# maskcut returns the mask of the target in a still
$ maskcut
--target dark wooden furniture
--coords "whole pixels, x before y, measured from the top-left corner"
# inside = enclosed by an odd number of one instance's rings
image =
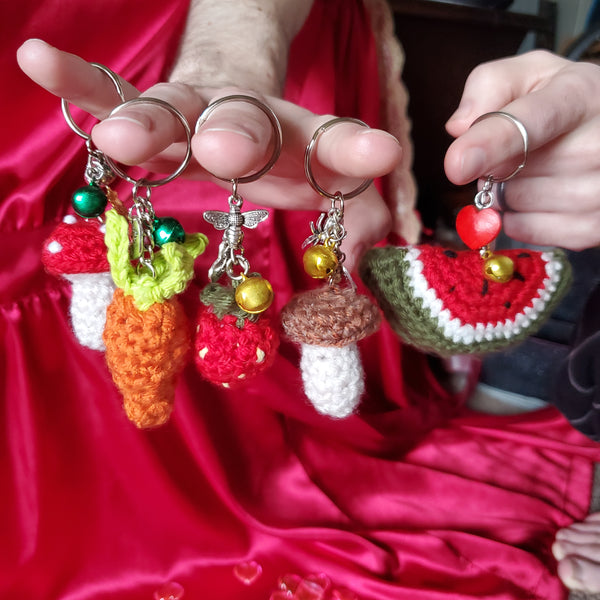
[[[425,225],[434,229],[439,219],[452,224],[456,208],[472,201],[473,188],[458,188],[447,181],[443,168],[443,158],[452,138],[445,132],[444,124],[458,105],[466,78],[474,67],[483,62],[515,54],[529,32],[533,32],[536,47],[553,49],[557,6],[552,2],[541,2],[540,15],[524,15],[501,10],[478,8],[431,0],[389,0],[394,13],[396,32],[406,54],[403,79],[410,93],[409,114],[413,124],[412,133],[415,151],[414,168],[419,188],[419,206]]]

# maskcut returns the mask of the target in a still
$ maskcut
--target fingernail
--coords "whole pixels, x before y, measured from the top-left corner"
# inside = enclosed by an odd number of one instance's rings
[[[461,166],[463,178],[470,181],[481,177],[484,173],[486,158],[485,152],[479,148],[473,148],[466,151],[463,157]]]
[[[237,129],[214,127],[210,127],[212,128],[207,128],[202,131],[205,132],[226,132],[231,133],[245,137],[256,143],[258,141],[257,138],[248,132]]]
[[[388,132],[383,130],[375,129],[362,129],[356,133],[359,135],[365,135],[378,136],[386,139],[390,139],[394,141],[399,145],[401,144],[396,137]]]
[[[106,119],[105,122],[108,121],[113,122],[118,120],[127,122],[132,123],[144,129],[151,129],[149,120],[145,122],[131,117],[119,115],[115,115]]]

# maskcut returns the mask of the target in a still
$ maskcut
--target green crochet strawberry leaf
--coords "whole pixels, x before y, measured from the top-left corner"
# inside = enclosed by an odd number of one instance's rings
[[[571,269],[564,253],[560,250],[541,252],[529,250],[508,250],[499,252],[514,261],[514,276],[508,283],[491,282],[483,276],[483,262],[478,252],[448,250],[443,247],[419,246],[374,248],[365,255],[360,266],[360,275],[375,297],[392,327],[406,342],[427,352],[444,356],[469,353],[483,353],[500,350],[519,342],[536,332],[567,291],[571,280]]]

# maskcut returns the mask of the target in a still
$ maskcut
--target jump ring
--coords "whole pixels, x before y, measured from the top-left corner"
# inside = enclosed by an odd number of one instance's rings
[[[180,165],[174,172],[167,176],[159,179],[153,180],[144,179],[140,180],[133,179],[118,166],[107,155],[106,160],[110,167],[117,175],[129,182],[136,185],[142,182],[143,186],[150,188],[166,184],[179,176],[189,164],[192,155],[191,142],[191,130],[187,120],[183,114],[176,108],[164,100],[151,97],[140,96],[121,104],[114,108],[109,115],[109,118],[124,108],[136,104],[141,104],[145,103],[154,104],[167,110],[179,120],[185,132],[187,145],[186,153]]]
[[[197,133],[202,125],[206,122],[209,116],[220,106],[225,103],[230,102],[237,101],[250,103],[257,107],[266,115],[269,120],[274,132],[274,147],[273,152],[269,160],[264,167],[255,173],[243,177],[232,179],[219,177],[213,174],[217,178],[223,181],[237,182],[237,184],[249,183],[257,180],[264,175],[273,167],[280,155],[282,147],[282,131],[280,123],[274,111],[268,106],[256,98],[252,96],[240,94],[234,94],[217,99],[211,102],[202,113],[196,122],[195,131]]]
[[[87,141],[91,140],[91,136],[80,128],[75,122],[70,112],[69,103],[65,98],[61,98],[61,108],[65,119],[70,128],[78,135]],[[115,87],[121,101],[124,102],[125,98],[121,82],[117,74],[107,67],[99,63],[93,62],[90,65],[104,72],[111,80]]]
[[[306,177],[310,185],[322,196],[333,200],[337,199],[342,195],[338,190],[333,194],[321,187],[317,182],[313,174],[311,164],[312,154],[320,135],[330,128],[340,123],[345,122],[354,123],[369,128],[366,123],[356,118],[348,117],[338,117],[328,121],[319,127],[315,132],[305,150],[304,167]],[[350,192],[343,194],[344,199],[349,199],[359,195],[367,189],[372,183],[373,179],[365,179],[360,185]]]
[[[488,175],[488,180],[494,183],[506,182],[518,174],[524,167],[527,161],[528,155],[528,134],[526,129],[522,122],[509,113],[501,111],[494,111],[482,115],[475,120],[471,125],[471,127],[480,122],[490,117],[499,116],[511,121],[517,128],[522,138],[523,144],[523,158],[521,163],[508,175],[504,177],[496,177],[492,175]]]

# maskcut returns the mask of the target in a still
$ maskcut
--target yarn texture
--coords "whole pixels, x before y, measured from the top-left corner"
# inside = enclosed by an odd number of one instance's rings
[[[282,325],[288,337],[301,345],[300,369],[306,396],[319,413],[335,418],[348,417],[356,408],[364,391],[364,374],[357,345],[357,341],[375,332],[380,324],[380,313],[366,296],[358,294],[352,289],[327,286],[299,294],[291,299],[281,312]]]
[[[290,339],[299,343],[326,346],[342,347],[355,342],[377,331],[380,324],[380,315],[377,308],[366,296],[358,294],[351,288],[341,288],[328,286],[305,292],[294,296],[283,309],[281,318],[283,328]]]
[[[356,408],[364,391],[364,374],[359,352],[356,344],[352,343],[343,347],[328,347],[303,344],[300,366],[305,393],[317,412],[335,418],[344,418],[352,414]]]
[[[146,270],[138,272],[129,260],[129,226],[126,218],[111,210],[106,213],[106,234],[105,241],[108,248],[108,259],[114,283],[127,294],[134,297],[136,307],[142,311],[147,310],[154,303],[164,301],[184,291],[194,274],[193,267],[195,259],[203,253],[208,243],[207,237],[203,234],[188,234],[183,244],[171,242],[163,245],[153,258],[153,266],[156,272],[156,277]]]
[[[106,360],[114,381],[123,396],[123,406],[128,417],[139,429],[160,426],[168,420],[173,408],[174,393],[177,377],[183,368],[191,345],[188,322],[180,303],[174,299],[153,305],[143,312],[136,308],[133,297],[126,295],[123,290],[117,289],[108,310],[104,338],[106,346]]]
[[[105,346],[102,338],[106,321],[106,310],[112,299],[115,289],[115,285],[109,272],[103,273],[85,273],[65,275],[66,279],[72,283],[72,294],[70,308],[70,314],[73,330],[80,344],[95,350],[104,351]]]
[[[508,250],[497,253],[510,257],[514,264],[515,271],[511,281],[504,283],[488,281],[483,274],[481,257],[474,251],[455,251],[426,245],[418,246],[375,248],[366,253],[360,265],[360,275],[373,293],[394,330],[408,343],[428,352],[443,356],[471,353],[479,354],[503,349],[521,341],[538,330],[566,292],[571,282],[571,268],[562,250],[539,252],[528,250]]]
[[[104,226],[98,221],[89,221],[81,220],[70,214],[55,229],[43,245],[42,258],[46,271],[55,276],[63,276],[67,274],[108,272],[110,267],[107,258],[107,251],[104,241]]]
[[[233,288],[215,283],[210,283],[203,291],[201,295],[202,306],[198,314],[195,343],[195,363],[202,376],[210,382],[229,388],[237,387],[266,369],[273,363],[279,343],[279,335],[268,317],[251,315],[238,307],[235,301]]]
[[[182,291],[193,276],[193,261],[206,247],[206,237],[200,234],[188,236],[183,244],[167,243],[154,256],[153,265],[156,271],[156,278],[145,272],[138,273],[129,260],[128,222],[114,211],[108,211],[106,239],[112,276],[118,286],[108,310],[104,338],[107,364],[117,387],[123,396],[123,405],[128,418],[139,428],[156,427],[166,422],[172,412],[177,378],[184,367],[191,344],[188,319],[175,295]]]
[[[42,261],[47,271],[56,276],[62,276],[70,282],[72,287],[72,295],[69,311],[73,331],[80,344],[95,350],[103,351],[105,347],[102,338],[106,317],[106,309],[112,298],[115,288],[110,274],[104,237],[105,228],[99,221],[83,221],[73,215],[67,215],[44,243],[42,253]]]

